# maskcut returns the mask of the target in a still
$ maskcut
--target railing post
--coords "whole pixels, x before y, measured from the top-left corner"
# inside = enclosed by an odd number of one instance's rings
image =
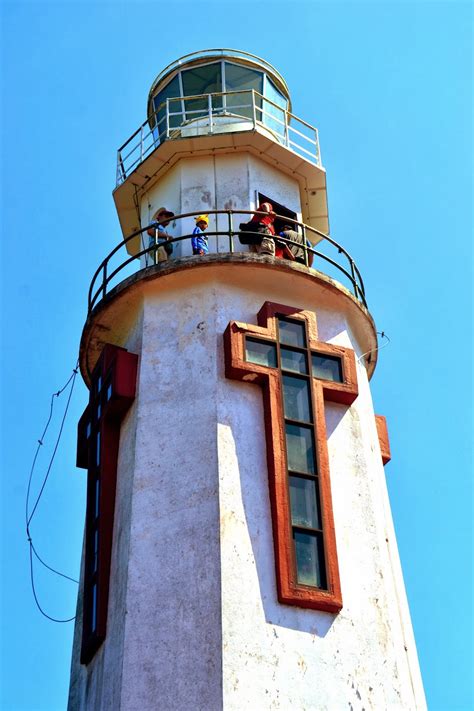
[[[169,111],[169,98],[167,98],[166,101],[166,139],[169,139],[170,133]]]
[[[212,133],[212,95],[208,93],[208,105],[209,125],[209,132]]]
[[[256,100],[255,91],[256,90],[252,89],[252,107],[253,123],[254,129],[256,128],[256,124],[257,120],[256,115]]]
[[[352,259],[349,260],[351,269],[353,288],[354,286],[354,293],[357,299],[360,300],[359,294],[359,290],[356,279],[356,275],[354,267],[354,264]]]
[[[228,210],[227,212],[228,216],[228,224],[229,246],[229,252],[231,255],[234,251],[233,234],[233,215],[232,210]]]
[[[158,238],[159,236],[159,232],[158,228],[155,228],[154,233],[154,238],[155,248],[152,255],[152,261],[155,266],[158,262],[158,251],[159,247],[158,246],[159,242]]]
[[[102,287],[103,298],[105,298],[106,294],[107,284],[107,262],[104,262],[103,266]]]
[[[140,131],[140,163],[143,162],[143,156],[144,152],[143,145],[143,126],[142,124]]]
[[[302,223],[303,249],[304,247],[304,262],[306,267],[310,266],[309,265],[308,249],[307,245],[306,230],[304,223]]]
[[[316,145],[317,165],[322,166],[320,150],[319,137],[318,129],[316,127],[315,131]]]
[[[289,130],[288,111],[285,110],[285,140],[287,148],[291,147],[290,146],[289,133]]]

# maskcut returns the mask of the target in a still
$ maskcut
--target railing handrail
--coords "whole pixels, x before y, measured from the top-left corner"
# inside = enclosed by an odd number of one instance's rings
[[[352,284],[356,298],[366,307],[365,288],[360,272],[351,256],[346,249],[326,234],[312,227],[287,216],[275,214],[275,219],[301,229],[304,239],[310,233],[316,234],[324,241],[336,248],[338,254],[342,254],[346,257],[350,271],[327,255],[306,245],[306,241],[302,243],[276,235],[276,239],[289,245],[294,245],[303,250],[305,257],[305,264],[308,264],[308,253],[312,254],[331,264],[347,277]],[[108,273],[109,262],[116,253],[125,247],[132,240],[160,224],[171,222],[165,218],[160,221],[156,221],[132,233],[112,249],[96,270],[91,280],[88,295],[88,313],[90,313],[97,303],[97,298],[101,292],[105,298],[107,291],[107,286],[112,279],[129,264],[145,255],[156,251],[156,245],[150,246],[129,257],[110,273]],[[267,212],[253,210],[237,209],[217,210],[207,210],[207,215],[228,215],[229,223],[229,230],[206,231],[206,236],[229,236],[229,253],[234,253],[233,239],[240,234],[241,229],[234,229],[232,222],[232,215],[256,215],[268,216]],[[202,214],[202,210],[179,214],[172,217],[173,222]],[[171,238],[167,243],[171,245],[192,238],[192,233]],[[103,273],[101,285],[94,290],[98,276]],[[258,232],[245,234],[253,234],[261,236]]]
[[[283,133],[276,132],[276,136],[283,138],[287,137],[287,147],[294,146],[305,153],[321,166],[318,129],[254,89],[240,89],[242,90],[222,91],[196,95],[169,97],[151,112],[146,119],[119,148],[117,152],[118,164],[121,168],[121,172],[117,171],[117,176],[121,175],[121,181],[118,179],[117,184],[126,179],[130,172],[142,162],[151,148],[157,148],[158,144],[149,145],[146,151],[143,151],[143,140],[153,135],[155,140],[154,132],[165,118],[168,126],[169,116],[183,116],[187,114],[200,114],[205,109],[198,109],[192,110],[186,109],[186,102],[207,99],[211,106],[209,112],[202,113],[203,118],[207,116],[232,115],[239,116],[238,112],[233,114],[232,109],[253,109],[253,119],[245,118],[255,124],[271,129],[269,122],[274,121],[283,127]],[[250,103],[235,107],[212,107],[212,99],[223,97],[231,97],[237,95],[250,95]],[[289,140],[289,132],[308,142],[315,151],[314,155],[296,141]],[[124,166],[125,161],[139,148],[141,157],[131,162],[130,166]],[[180,111],[170,112],[169,108],[172,103],[178,103],[182,107]],[[312,133],[314,137],[307,136],[292,124],[292,120],[299,128],[303,127]],[[280,116],[274,115],[264,110],[270,106],[279,111]],[[140,139],[130,148],[130,144],[140,134]],[[158,121],[158,114],[164,111],[166,115]],[[150,129],[144,137],[143,130],[147,125]],[[172,127],[177,130],[188,122],[183,120],[181,126]],[[128,147],[130,151],[123,157],[122,152]],[[256,119],[256,111],[260,111],[260,118]],[[167,130],[165,138],[170,138]],[[164,140],[160,132],[160,142]]]

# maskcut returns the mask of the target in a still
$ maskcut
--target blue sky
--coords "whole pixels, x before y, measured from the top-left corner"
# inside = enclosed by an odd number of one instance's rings
[[[208,47],[236,47],[262,56],[281,71],[291,90],[294,113],[319,128],[323,160],[327,171],[331,233],[355,258],[364,278],[369,306],[379,329],[390,335],[390,345],[381,351],[372,387],[377,412],[387,416],[393,456],[386,473],[427,698],[431,710],[472,709],[472,379],[471,356],[472,302],[472,180],[472,5],[460,2],[256,2],[252,3],[30,2],[17,1],[1,5],[2,37],[2,329],[2,635],[1,704],[2,711],[62,710],[66,705],[73,624],[56,625],[41,617],[34,606],[29,580],[28,548],[24,532],[24,499],[30,463],[48,413],[50,395],[65,383],[76,361],[90,278],[101,260],[121,238],[111,193],[114,186],[116,150],[145,118],[147,94],[153,79],[166,64],[186,53]],[[78,575],[84,511],[85,473],[75,468],[75,425],[86,403],[87,391],[78,378],[59,455],[32,525],[33,541],[47,561],[74,577]],[[37,571],[38,592],[49,614],[65,618],[75,613],[76,585]],[[37,475],[43,474],[48,460],[45,444]],[[65,397],[56,402],[60,416]]]

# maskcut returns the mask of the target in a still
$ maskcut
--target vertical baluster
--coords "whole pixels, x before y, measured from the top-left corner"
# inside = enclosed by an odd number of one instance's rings
[[[230,210],[227,211],[228,217],[228,224],[229,246],[229,253],[233,253],[234,252],[233,231],[233,212]]]
[[[107,291],[107,262],[104,262],[103,267],[102,284],[102,288],[103,298],[105,298]]]
[[[302,228],[302,232],[304,249],[304,260],[305,266],[309,267],[309,259],[307,243],[306,232],[306,228],[304,224],[305,223],[301,223]]]
[[[256,127],[257,120],[256,115],[256,96],[255,91],[256,90],[252,89],[252,98],[251,96],[252,105],[253,125],[255,129]]]
[[[212,125],[212,95],[208,93],[208,106],[209,126],[209,131],[211,134],[213,130]]]
[[[320,167],[322,165],[319,141],[319,136],[318,129],[315,129],[316,150],[316,153],[317,163]]]
[[[170,134],[170,130],[169,111],[169,98],[167,98],[166,101],[166,139],[169,139]]]
[[[356,275],[353,262],[351,258],[350,261],[349,259],[350,263],[352,277],[352,281],[354,289],[354,293],[357,299],[359,299],[359,289],[357,284]]]

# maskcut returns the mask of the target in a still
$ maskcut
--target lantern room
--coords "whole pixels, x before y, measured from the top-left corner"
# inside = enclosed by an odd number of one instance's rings
[[[252,55],[236,50],[208,50],[189,55],[169,65],[158,75],[151,88],[148,101],[148,114],[150,126],[155,129],[156,137],[162,142],[172,132],[208,117],[210,108],[213,116],[227,117],[227,121],[222,121],[220,125],[232,125],[228,118],[252,120],[255,112],[260,121],[283,140],[284,112],[292,110],[288,88],[282,76],[268,63]]]

